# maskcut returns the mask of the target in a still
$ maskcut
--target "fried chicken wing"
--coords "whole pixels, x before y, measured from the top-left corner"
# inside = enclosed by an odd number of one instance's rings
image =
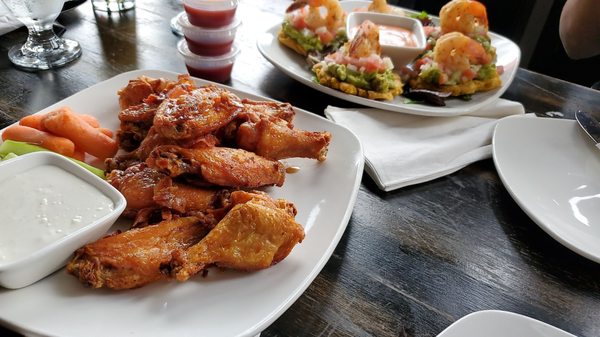
[[[269,101],[259,101],[248,99],[243,99],[242,102],[245,108],[248,120],[256,122],[263,117],[271,117],[281,119],[287,122],[290,126],[293,124],[293,120],[295,116],[295,112],[291,104]]]
[[[164,137],[177,140],[190,139],[211,133],[227,125],[236,118],[237,115],[244,110],[241,100],[234,94],[229,91],[217,87],[213,85],[209,85],[195,90],[188,94],[185,94],[173,99],[165,100],[159,107],[153,121],[156,131]]]
[[[295,157],[300,157],[316,159],[323,162],[326,158],[331,136],[330,132],[312,132],[290,128],[282,123],[275,123],[270,120],[262,119],[255,123],[247,122],[240,125],[237,131],[237,143],[238,147],[255,153],[266,158],[277,160]]]
[[[219,223],[198,243],[186,249],[178,249],[173,255],[173,260],[162,268],[180,281],[184,281],[211,265],[238,270],[250,271],[264,269],[277,263],[287,257],[295,245],[304,239],[304,228],[295,221],[287,202],[271,200],[268,196],[253,197],[247,202],[235,205]]]
[[[165,175],[154,169],[148,168],[146,164],[142,163],[128,167],[125,171],[117,170],[113,170],[107,176],[107,181],[123,194],[127,202],[127,205],[123,215],[130,217],[134,217],[138,210],[145,208],[159,207],[154,200],[155,186]]]
[[[282,186],[285,178],[285,172],[284,165],[280,162],[267,159],[245,150],[222,147],[206,147],[189,149],[176,146],[167,145],[157,147],[146,160],[147,165],[173,177],[184,175],[193,177],[197,182],[207,184],[227,187],[250,188],[272,185]]]
[[[194,211],[206,211],[212,209],[219,209],[225,207],[229,194],[229,190],[217,189],[207,189],[195,187],[187,184],[183,184],[175,182],[169,177],[165,177],[155,186],[153,199],[158,205],[178,212],[184,214]]]
[[[121,109],[118,116],[120,121],[120,127],[117,133],[117,140],[119,141],[120,147],[127,151],[131,151],[137,148],[145,137],[153,123],[154,117],[158,108],[165,99],[169,98],[174,99],[182,95],[187,94],[196,88],[195,84],[189,75],[179,75],[177,81],[169,81],[162,79],[154,79],[143,76],[137,79],[129,81],[128,85],[118,92]]]
[[[67,272],[78,278],[84,285],[94,288],[128,289],[139,287],[155,281],[169,279],[168,275],[161,273],[160,265],[169,262],[174,251],[192,246],[204,237],[214,224],[214,220],[208,218],[184,217],[141,228],[137,228],[105,237],[95,242],[86,245],[75,252],[74,256],[67,265]]]
[[[187,74],[178,75],[177,81],[168,80],[161,78],[156,79],[146,76],[141,76],[128,82],[126,86],[120,89],[117,93],[119,97],[119,105],[122,110],[132,106],[144,103],[149,103],[149,99],[154,100],[166,97],[174,98],[183,92],[188,92],[194,89],[195,85],[193,79]]]
[[[134,151],[116,156],[116,157],[107,159],[105,162],[106,166],[106,171],[109,172],[115,169],[124,170],[128,167],[144,161],[155,148],[162,145],[176,145],[188,148],[217,146],[220,142],[219,139],[210,134],[200,137],[194,139],[177,141],[173,139],[167,138],[155,131],[154,127],[151,127],[148,131],[146,136],[138,147]]]

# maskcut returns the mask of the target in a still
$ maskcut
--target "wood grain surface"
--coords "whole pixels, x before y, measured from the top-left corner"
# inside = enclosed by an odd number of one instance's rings
[[[526,315],[580,336],[600,336],[600,266],[570,251],[541,230],[518,206],[504,187],[491,159],[476,163],[443,178],[388,193],[380,191],[368,175],[364,175],[353,213],[346,231],[333,255],[322,271],[301,297],[264,332],[261,336],[435,336],[459,318],[475,311],[489,309],[507,310]],[[120,14],[94,13],[89,1],[61,15],[58,21],[66,27],[65,37],[79,41],[83,50],[82,58],[66,67],[44,72],[26,72],[11,66],[6,54],[9,47],[26,39],[27,31],[22,28],[0,37],[0,128],[92,85],[127,71],[137,69],[158,69],[184,73],[186,69],[176,50],[177,36],[170,31],[169,20],[183,9],[177,0],[138,0],[135,10]],[[256,47],[256,36],[280,21],[288,1],[242,0],[239,9],[243,23],[235,42],[243,50],[235,65],[230,86],[289,103],[320,115],[328,104],[345,107],[354,105],[311,89],[283,74],[262,57]],[[569,119],[577,109],[600,110],[600,92],[519,68],[516,78],[503,97],[522,102],[528,112],[548,117],[547,112],[559,112]],[[0,336],[15,334],[0,327]]]

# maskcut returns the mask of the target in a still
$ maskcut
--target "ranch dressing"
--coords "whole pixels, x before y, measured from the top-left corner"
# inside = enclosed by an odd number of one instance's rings
[[[114,207],[113,201],[94,186],[67,171],[52,165],[41,165],[0,181],[0,264],[8,263],[25,256],[48,245],[101,218],[111,212]]]

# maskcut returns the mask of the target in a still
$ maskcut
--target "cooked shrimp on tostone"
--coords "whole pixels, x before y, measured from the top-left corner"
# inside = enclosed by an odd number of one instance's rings
[[[472,0],[452,0],[442,7],[440,11],[440,25],[442,33],[443,34],[451,32],[460,32],[470,37],[487,36],[488,30],[488,22],[486,8],[482,3]]]
[[[490,56],[482,45],[475,40],[459,32],[453,32],[442,35],[438,40],[433,50],[433,61],[437,63],[443,69],[445,73],[453,73],[460,72],[469,77],[466,73],[471,69],[471,65],[480,65],[489,64],[492,60]]]
[[[304,25],[309,29],[317,34],[323,43],[327,43],[334,39],[336,32],[341,28],[345,28],[346,13],[340,4],[338,0],[297,0],[289,6],[286,12],[290,13],[294,12],[292,23],[296,26],[300,26]]]

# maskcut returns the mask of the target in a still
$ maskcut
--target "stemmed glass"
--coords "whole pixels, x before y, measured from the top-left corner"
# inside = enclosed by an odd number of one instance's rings
[[[53,23],[61,12],[65,0],[1,0],[17,19],[23,23],[28,29],[29,34],[26,42],[22,46],[18,45],[14,46],[9,50],[8,55],[11,62],[17,66],[26,70],[43,70],[62,66],[78,58],[81,54],[81,49],[78,42],[58,37],[53,30]]]

